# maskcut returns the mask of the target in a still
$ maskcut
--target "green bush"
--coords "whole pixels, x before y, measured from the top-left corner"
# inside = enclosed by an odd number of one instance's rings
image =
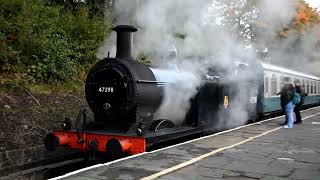
[[[0,62],[2,62],[4,71],[4,78],[11,78],[16,79],[17,83],[59,82],[74,81],[78,81],[83,75],[84,68],[96,61],[96,50],[109,32],[112,25],[111,21],[107,21],[99,16],[89,16],[89,8],[84,5],[78,6],[76,10],[70,11],[58,4],[47,4],[42,0],[0,0]],[[18,76],[23,77],[18,80],[15,78]]]
[[[148,55],[144,53],[140,53],[139,55],[138,53],[137,60],[138,62],[148,65],[150,65],[152,61],[149,55]]]

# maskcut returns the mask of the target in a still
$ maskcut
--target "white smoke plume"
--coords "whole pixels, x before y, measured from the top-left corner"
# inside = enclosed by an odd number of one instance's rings
[[[197,88],[200,87],[201,77],[199,76],[200,72],[195,72],[196,69],[195,66],[196,63],[186,61],[182,63],[184,64],[180,64],[180,68],[179,72],[171,73],[170,78],[175,83],[168,83],[164,88],[164,96],[161,104],[159,108],[156,112],[154,116],[155,119],[168,119],[172,121],[177,125],[182,124],[187,112],[190,108],[190,101],[193,96],[197,93]]]
[[[117,0],[115,6],[118,17],[117,24],[128,24],[135,25],[140,30],[135,35],[135,53],[145,53],[152,57],[152,64],[162,67],[167,67],[174,63],[179,67],[181,78],[174,84],[165,87],[165,96],[161,106],[155,115],[160,118],[173,120],[177,124],[181,124],[186,114],[190,107],[190,99],[197,93],[197,89],[201,86],[201,78],[209,67],[217,64],[228,71],[232,71],[233,64],[232,60],[234,56],[243,57],[249,59],[253,59],[254,53],[250,53],[245,50],[243,45],[233,40],[231,34],[225,29],[217,23],[215,15],[218,8],[214,6],[214,1],[210,0],[201,0],[197,1],[191,0],[182,0],[142,1],[138,0],[134,1]],[[243,103],[239,101],[235,103],[234,117],[238,117],[239,124],[244,124],[247,119],[247,115]],[[167,59],[169,45],[175,45],[178,50],[178,55],[177,60]],[[106,42],[108,43],[101,50],[99,54],[105,55],[105,49],[115,49],[110,47],[110,40],[116,42],[113,34]],[[233,72],[224,74],[231,76],[224,79],[232,79]],[[176,37],[183,34],[184,39]],[[233,123],[227,122],[228,125]],[[187,73],[189,76],[183,75]]]
[[[190,99],[197,93],[197,89],[201,86],[201,78],[205,73],[209,67],[218,65],[226,71],[224,80],[234,80],[236,75],[235,69],[234,56],[248,63],[252,60],[257,60],[254,45],[267,44],[270,37],[286,24],[290,22],[295,10],[290,4],[291,0],[263,0],[258,6],[260,15],[268,24],[265,34],[256,34],[262,37],[252,45],[244,44],[234,38],[234,36],[228,28],[222,25],[222,21],[221,12],[223,9],[219,0],[165,0],[158,1],[154,0],[116,0],[114,5],[117,16],[117,24],[128,24],[136,26],[139,30],[134,36],[134,55],[141,53],[149,55],[152,59],[152,64],[162,68],[169,67],[173,64],[179,67],[182,75],[189,72],[190,76],[183,76],[173,85],[166,86],[164,100],[156,115],[159,118],[174,120],[175,124],[180,124],[190,107]],[[248,118],[247,110],[246,110],[249,97],[238,94],[237,101],[234,102],[231,117],[234,120],[227,119],[216,126],[223,126],[232,127],[244,124]],[[108,51],[111,51],[111,56],[115,56],[115,32],[106,40],[104,46],[99,49],[98,58],[106,57]],[[178,50],[178,57],[175,59],[168,59],[168,48],[173,44]],[[250,74],[241,74],[244,80],[256,75]],[[236,4],[238,0],[230,0]]]
[[[259,6],[260,11],[259,18],[264,23],[263,27],[257,29],[257,37],[255,45],[259,48],[263,47],[267,48],[267,52],[269,57],[269,62],[304,72],[314,74],[320,76],[319,66],[320,64],[319,60],[320,58],[319,47],[317,47],[317,43],[319,43],[320,35],[320,22],[312,28],[306,28],[307,32],[303,35],[298,31],[290,30],[286,38],[279,38],[279,32],[290,25],[297,14],[298,5],[296,1],[288,0],[265,0],[260,3]],[[304,25],[308,27],[308,24]]]

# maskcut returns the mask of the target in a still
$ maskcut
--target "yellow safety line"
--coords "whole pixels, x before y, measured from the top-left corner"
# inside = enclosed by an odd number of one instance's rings
[[[279,127],[265,132],[261,134],[247,139],[232,145],[225,147],[220,148],[210,152],[197,157],[185,162],[172,167],[159,172],[143,178],[140,179],[143,180],[150,180],[155,179],[161,176],[165,175],[169,173],[177,170],[192,164],[201,160],[208,157],[225,150],[228,149],[233,148],[240,145],[250,141],[252,140],[268,134],[272,132],[276,131],[284,127]],[[320,113],[316,113],[316,114],[303,118],[306,119],[317,115],[320,114]]]

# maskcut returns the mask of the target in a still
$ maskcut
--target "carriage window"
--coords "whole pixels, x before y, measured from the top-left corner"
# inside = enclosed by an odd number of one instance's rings
[[[265,76],[265,87],[264,91],[265,89],[264,93],[265,91],[265,96],[269,96],[269,77],[267,76]]]
[[[313,94],[313,81],[310,81],[310,94]]]
[[[282,89],[285,83],[285,79],[284,76],[280,76],[280,88]]]
[[[271,95],[273,96],[277,95],[277,85],[278,81],[276,76],[273,74],[271,78]]]
[[[310,93],[309,86],[309,82],[310,81],[306,80],[306,93],[309,94]]]
[[[315,93],[315,81],[312,81],[312,91],[314,95]]]
[[[301,81],[303,89],[306,91],[305,81],[306,80],[302,79],[302,83]]]

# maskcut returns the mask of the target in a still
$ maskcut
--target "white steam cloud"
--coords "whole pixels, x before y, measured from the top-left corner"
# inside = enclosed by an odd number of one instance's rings
[[[235,65],[234,61],[235,57],[247,62],[257,59],[255,49],[255,45],[259,48],[273,43],[270,40],[284,25],[289,23],[296,12],[295,8],[291,4],[292,0],[264,0],[257,6],[259,10],[251,11],[257,13],[268,24],[262,33],[257,32],[256,35],[260,39],[254,39],[254,44],[246,44],[236,39],[229,27],[224,25],[223,19],[224,10],[223,1],[217,0],[163,0],[159,1],[153,0],[116,0],[114,5],[117,16],[117,24],[128,24],[136,26],[139,30],[134,36],[134,51],[135,55],[141,53],[146,54],[152,58],[152,64],[162,68],[174,66],[178,66],[182,77],[176,84],[166,86],[165,91],[165,96],[162,105],[156,113],[156,117],[160,118],[173,120],[177,124],[181,124],[190,106],[190,99],[197,93],[197,89],[201,86],[201,77],[205,74],[209,67],[218,65],[227,71],[224,80],[234,80],[237,75],[234,69]],[[244,124],[248,118],[247,109],[249,97],[238,93],[237,101],[234,102],[231,116],[233,120],[227,119],[216,126],[224,126],[231,127]],[[106,57],[108,51],[111,51],[111,56],[115,56],[115,33],[112,33],[105,42],[104,46],[99,49],[98,54],[99,58]],[[178,55],[176,59],[168,58],[168,48],[173,44],[178,50]],[[234,0],[229,4],[244,3],[248,2],[245,0]],[[244,80],[253,76],[253,74],[241,74]],[[304,50],[308,47],[304,44],[300,46]],[[307,43],[313,37],[308,37]],[[240,13],[235,9],[234,14]],[[249,28],[250,24],[244,27]],[[279,56],[276,52],[274,56]],[[284,57],[283,54],[279,57]]]
[[[279,38],[279,32],[290,25],[296,16],[298,7],[296,1],[288,0],[263,0],[257,7],[262,10],[260,11],[259,18],[264,24],[262,28],[257,29],[257,36],[255,44],[258,47],[268,47],[267,51],[269,58],[269,62],[277,64],[307,73],[314,74],[320,76],[320,70],[319,72],[320,62],[319,44],[320,36],[320,22],[311,28],[306,28],[307,32],[303,35],[298,30],[289,30],[286,38]],[[303,26],[308,26],[308,23]]]
[[[199,76],[200,72],[195,72],[196,68],[195,67],[195,63],[191,63],[190,61],[184,61],[182,65],[181,63],[179,72],[171,73],[169,78],[175,83],[168,83],[164,88],[164,96],[161,104],[159,108],[156,112],[154,116],[155,119],[168,119],[172,121],[177,125],[182,124],[185,118],[186,114],[190,108],[190,100],[197,92],[197,88],[200,87],[201,77]]]

